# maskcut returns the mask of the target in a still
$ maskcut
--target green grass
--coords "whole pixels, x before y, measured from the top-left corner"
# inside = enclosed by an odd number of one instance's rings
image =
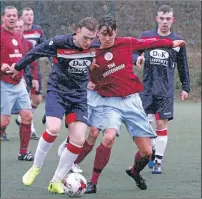
[[[163,175],[153,175],[147,166],[142,173],[146,179],[148,184],[148,189],[144,191],[139,190],[134,183],[125,173],[125,169],[133,163],[134,155],[138,149],[136,147],[123,125],[121,135],[117,140],[113,148],[111,159],[108,165],[103,172],[99,182],[98,191],[96,195],[85,195],[81,198],[155,198],[201,198],[201,104],[190,102],[176,102],[175,107],[175,120],[169,123],[169,136],[168,145],[163,163]],[[8,142],[1,143],[1,198],[69,198],[65,195],[63,196],[47,193],[47,186],[53,175],[58,162],[57,149],[60,143],[64,140],[67,135],[67,130],[63,127],[57,140],[47,157],[41,172],[34,183],[31,187],[26,187],[22,184],[21,179],[23,175],[31,165],[31,163],[18,161],[17,156],[19,146],[18,129],[13,118],[7,132],[12,140]],[[85,159],[81,166],[84,171],[83,175],[88,179],[90,177],[95,150],[95,147],[93,152]],[[44,111],[44,105],[41,105],[37,112],[35,119],[37,131],[42,132],[46,128],[41,123],[41,118]],[[31,140],[30,149],[35,152],[38,141]],[[100,136],[95,146],[99,144],[102,136]]]

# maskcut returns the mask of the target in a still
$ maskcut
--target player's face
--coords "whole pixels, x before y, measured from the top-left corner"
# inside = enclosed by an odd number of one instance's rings
[[[84,27],[80,28],[79,27],[76,31],[77,39],[77,41],[76,41],[80,48],[81,47],[83,49],[88,49],[91,45],[92,44],[94,39],[95,39],[97,32],[98,31],[93,32]]]
[[[21,35],[23,35],[24,29],[24,24],[23,20],[18,20],[15,27],[15,31]]]
[[[160,32],[165,33],[169,32],[173,23],[174,23],[175,19],[173,16],[173,13],[171,12],[167,13],[159,12],[158,13],[156,17],[156,20],[158,24],[158,30],[159,28]]]
[[[113,30],[109,32],[109,30],[107,30],[107,29],[105,26],[103,27],[99,30],[97,35],[100,41],[101,45],[100,47],[103,48],[108,48],[114,45],[115,39],[117,34],[117,30]]]
[[[24,24],[28,25],[32,25],[34,20],[34,14],[32,10],[24,10],[21,17],[22,17],[22,18],[24,22]]]
[[[2,17],[2,21],[5,28],[12,30],[14,29],[17,21],[18,17],[17,9],[7,9],[6,8],[5,13]]]

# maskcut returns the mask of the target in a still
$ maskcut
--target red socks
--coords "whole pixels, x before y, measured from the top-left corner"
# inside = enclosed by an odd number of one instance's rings
[[[102,171],[107,164],[110,158],[111,152],[111,148],[107,148],[101,143],[99,147],[98,147],[96,151],[96,155],[94,161],[94,166],[92,174],[91,179],[90,181],[94,184],[97,184],[99,177]]]
[[[75,164],[78,164],[82,162],[85,158],[92,150],[94,146],[95,145],[89,145],[87,141],[85,141],[85,142],[81,151],[81,152],[75,162]]]
[[[20,128],[20,152],[18,153],[23,154],[27,153],[27,149],[29,144],[31,132],[31,124],[25,124],[21,123]]]

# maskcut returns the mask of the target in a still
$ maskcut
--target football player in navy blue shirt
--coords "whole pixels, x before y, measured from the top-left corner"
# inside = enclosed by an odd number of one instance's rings
[[[48,188],[48,192],[55,192],[59,194],[65,193],[64,192],[62,181],[71,168],[72,165],[78,156],[85,140],[85,134],[87,127],[87,121],[88,117],[87,110],[87,86],[89,78],[89,68],[92,63],[95,56],[95,50],[92,44],[97,32],[97,22],[94,18],[88,17],[79,22],[79,24],[75,34],[63,35],[57,36],[46,41],[36,46],[22,59],[11,68],[12,72],[17,73],[39,57],[53,57],[52,69],[49,75],[48,81],[45,110],[46,120],[46,129],[40,138],[36,151],[33,165],[25,174],[22,179],[24,184],[28,186],[32,184],[34,180],[39,173],[46,155],[52,146],[60,130],[63,116],[65,115],[65,120],[68,125],[69,142],[62,154],[57,168]]]
[[[144,63],[143,76],[144,91],[140,95],[142,100],[145,111],[148,115],[149,120],[156,120],[156,133],[158,137],[156,139],[152,139],[153,149],[153,157],[150,162],[149,167],[153,169],[152,172],[154,174],[161,174],[161,162],[166,148],[168,137],[168,121],[173,119],[173,111],[175,87],[174,84],[174,74],[176,63],[177,67],[179,76],[181,83],[181,100],[184,100],[188,98],[188,94],[190,90],[190,82],[188,65],[187,61],[186,50],[185,46],[170,48],[152,48],[144,51],[144,56],[139,56],[141,52],[133,55],[133,60],[139,67],[144,58],[145,59]],[[156,19],[158,25],[156,29],[150,31],[146,31],[141,34],[140,38],[145,39],[154,38],[158,38],[174,40],[182,40],[183,38],[179,35],[171,31],[172,24],[174,23],[175,19],[173,15],[173,9],[167,5],[163,5],[158,8]]]

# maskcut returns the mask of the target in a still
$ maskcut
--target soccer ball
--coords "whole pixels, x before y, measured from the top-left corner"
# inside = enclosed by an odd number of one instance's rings
[[[71,173],[67,175],[67,176],[64,180],[64,188],[65,194],[67,194],[71,197],[77,197],[83,195],[85,193],[87,185],[87,182],[84,176],[78,173]]]

